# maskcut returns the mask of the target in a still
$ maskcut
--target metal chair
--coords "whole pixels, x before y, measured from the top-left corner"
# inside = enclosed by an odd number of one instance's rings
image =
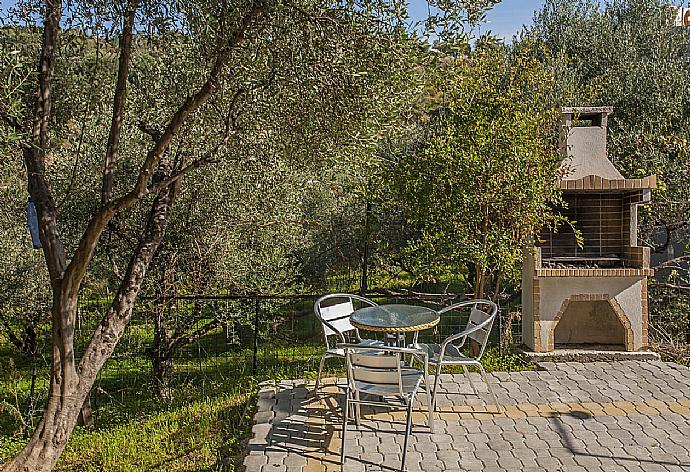
[[[428,358],[426,352],[418,349],[386,346],[369,346],[365,347],[355,344],[338,344],[338,347],[345,350],[347,373],[347,386],[343,411],[343,425],[341,451],[341,468],[345,463],[345,447],[347,426],[351,406],[355,407],[354,415],[356,424],[359,425],[360,413],[360,404],[405,409],[407,413],[405,434],[400,471],[404,471],[408,441],[412,424],[412,411],[414,399],[423,382],[429,402],[428,419],[430,429],[433,434],[433,410],[428,379]],[[404,365],[404,355],[416,356],[424,362],[424,370]],[[361,394],[368,394],[365,399],[361,399]]]
[[[475,299],[454,304],[439,310],[439,315],[463,307],[472,307],[466,329],[445,339],[441,344],[423,343],[418,343],[416,333],[412,347],[423,350],[428,356],[428,363],[436,368],[432,397],[432,411],[435,411],[436,395],[442,367],[456,365],[462,366],[464,372],[475,394],[479,394],[470,376],[468,367],[473,366],[478,368],[492,396],[497,409],[501,411],[497,398],[492,388],[487,375],[480,361],[485,349],[498,309],[497,305],[492,301],[480,299]],[[477,342],[479,346],[479,353],[474,357],[466,356],[461,350],[468,338]],[[478,306],[487,307],[480,311]]]
[[[345,356],[343,349],[331,345],[329,338],[332,336],[337,336],[337,342],[344,343],[348,342],[344,335],[354,335],[358,345],[363,346],[382,346],[383,342],[376,340],[365,340],[361,339],[358,329],[350,323],[350,316],[354,311],[353,299],[370,306],[378,306],[376,303],[368,299],[357,295],[342,293],[336,293],[323,296],[316,301],[314,305],[314,311],[317,318],[321,323],[326,346],[326,350],[321,358],[318,372],[313,394],[316,394],[320,381],[325,360],[333,357],[344,358]],[[343,300],[343,302],[325,306],[323,303],[332,300]]]

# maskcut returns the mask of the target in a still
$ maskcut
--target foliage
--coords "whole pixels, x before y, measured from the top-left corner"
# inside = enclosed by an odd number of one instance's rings
[[[494,348],[487,348],[482,359],[482,364],[487,372],[512,372],[533,370],[537,370],[537,366],[524,356],[525,355],[514,353],[500,353]]]
[[[381,185],[390,185],[387,204],[402,214],[404,221],[416,231],[401,252],[406,265],[431,278],[465,267],[470,274],[475,294],[481,297],[492,289],[497,294],[502,280],[513,280],[522,257],[522,243],[551,219],[550,205],[558,200],[557,182],[559,162],[554,138],[554,110],[549,92],[554,80],[552,74],[521,49],[508,56],[501,48],[483,47],[467,56],[448,57],[440,68],[436,88],[429,94],[437,102],[431,115],[429,136],[415,148],[402,149],[396,161],[381,173]]]
[[[648,244],[654,246],[651,233],[654,226],[661,226],[674,241],[683,235],[682,230],[690,224],[690,144],[690,89],[687,84],[690,73],[690,30],[673,26],[672,12],[667,8],[667,3],[659,0],[608,0],[600,9],[598,1],[548,0],[524,38],[528,41],[536,40],[553,54],[545,61],[556,70],[555,92],[560,104],[567,106],[595,106],[612,105],[615,109],[608,122],[609,135],[608,146],[609,157],[627,178],[635,178],[657,173],[660,181],[659,189],[654,192],[652,207],[641,213],[643,234]]]
[[[26,186],[24,173],[17,147],[19,137],[14,130],[0,125],[0,212],[0,242],[2,246],[0,253],[0,331],[6,335],[20,352],[30,356],[36,353],[41,323],[48,317],[45,302],[49,295],[46,272],[41,252],[33,249],[26,222]],[[0,113],[15,118],[21,112],[21,97],[33,77],[23,60],[26,50],[31,44],[31,35],[7,28],[0,28]]]

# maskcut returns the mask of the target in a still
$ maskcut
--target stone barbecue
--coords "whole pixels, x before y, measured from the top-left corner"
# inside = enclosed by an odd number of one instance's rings
[[[555,231],[545,227],[526,251],[522,277],[523,341],[533,352],[551,352],[557,349],[575,348],[636,351],[646,349],[648,341],[647,277],[651,276],[649,248],[637,245],[637,205],[651,201],[651,189],[656,188],[656,175],[633,180],[624,178],[607,157],[607,118],[613,111],[613,107],[575,107],[562,109],[562,145],[564,177],[560,184],[566,204],[560,210],[580,233],[582,240],[578,241],[574,229],[563,223]]]

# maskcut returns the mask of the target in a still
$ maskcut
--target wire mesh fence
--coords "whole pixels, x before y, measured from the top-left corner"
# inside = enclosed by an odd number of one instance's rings
[[[652,342],[660,344],[690,344],[690,291],[683,287],[673,287],[659,282],[659,284],[650,284],[649,289],[649,335]]]
[[[187,390],[194,390],[196,397],[214,395],[232,385],[238,390],[247,389],[260,380],[314,377],[324,348],[323,333],[313,311],[314,302],[321,294],[271,295],[218,295],[176,296],[172,298],[141,297],[136,304],[132,319],[113,355],[100,372],[90,398],[96,415],[116,415],[120,405],[141,401],[141,409],[156,401],[152,394],[164,379],[181,399]],[[678,291],[650,288],[650,335],[662,342],[688,342],[688,297]],[[49,326],[45,323],[35,326],[37,347],[33,356],[14,356],[25,364],[16,366],[21,378],[15,381],[33,385],[21,403],[36,417],[40,416],[40,406],[47,396],[50,357]],[[520,293],[501,298],[499,314],[490,339],[490,346],[499,353],[510,345],[521,345]],[[80,298],[75,334],[75,346],[78,359],[111,302],[111,296],[92,294]],[[443,294],[421,294],[417,295],[372,293],[366,296],[379,304],[400,303],[441,307],[466,299],[465,295]],[[447,312],[440,324],[422,333],[419,340],[437,342],[465,328],[468,312]],[[48,312],[50,304],[36,301],[12,308],[16,311]],[[343,364],[336,359],[325,366],[331,372],[340,372]],[[375,338],[375,333],[362,333]]]
[[[215,295],[183,296],[169,298],[141,297],[136,304],[131,321],[111,358],[100,371],[89,400],[98,420],[98,414],[114,415],[119,406],[136,401],[149,401],[159,382],[165,380],[176,395],[193,388],[197,396],[212,395],[231,383],[239,389],[246,388],[261,380],[311,377],[315,375],[324,346],[322,329],[313,312],[314,302],[321,294],[239,296],[241,295]],[[44,323],[39,329],[37,355],[32,358],[24,357],[25,366],[17,366],[25,384],[33,374],[35,383],[24,403],[37,405],[34,415],[40,417],[40,406],[47,396],[50,355],[50,336],[48,323]],[[75,329],[75,352],[78,360],[111,302],[111,296],[92,293],[80,298]],[[467,297],[453,294],[395,295],[369,294],[369,298],[381,304],[396,303],[442,307]],[[468,313],[448,312],[438,326],[422,334],[419,340],[438,341],[465,328]],[[499,350],[505,315],[514,308],[506,301],[495,324],[491,344]],[[32,305],[16,309],[48,311],[50,304],[36,301]],[[325,366],[332,372],[340,371],[343,364],[333,360]],[[374,338],[374,333],[363,333]]]

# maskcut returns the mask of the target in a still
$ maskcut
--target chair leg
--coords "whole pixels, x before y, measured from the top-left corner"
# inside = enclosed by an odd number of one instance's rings
[[[325,352],[321,358],[318,373],[313,392],[313,395],[316,396],[320,381],[326,357],[326,353]]]
[[[479,393],[474,383],[471,378],[470,373],[466,365],[462,365],[463,371],[468,380],[475,395],[479,395]]]
[[[485,370],[481,364],[480,362],[478,365],[484,381],[487,385],[489,391],[493,398],[495,406],[496,406],[497,412],[501,413],[501,408],[498,402],[497,398],[489,381],[489,378]]]
[[[341,471],[344,466],[345,462],[345,448],[347,425],[349,413],[349,409],[350,405],[349,398],[350,392],[348,387],[346,391],[345,398],[345,405],[343,409],[343,424],[341,446]]]
[[[434,385],[432,393],[431,402],[432,402],[431,409],[432,412],[435,412],[436,402],[437,389],[439,384],[441,369],[442,366],[440,362],[437,366],[434,381]]]
[[[430,389],[430,385],[428,377],[428,373],[426,370],[424,373],[424,380],[426,393],[427,397],[428,407],[428,420],[430,431],[433,435],[434,431],[434,419],[433,415],[434,411],[433,397],[432,397]]]
[[[408,440],[411,432],[412,422],[412,413],[414,398],[414,394],[408,399],[407,411],[406,428],[402,453],[401,465],[400,470],[401,472],[405,470],[406,457],[408,444]]]
[[[359,402],[360,400],[360,393],[359,391],[355,391],[355,399],[357,402],[354,406],[354,413],[355,423],[359,428],[360,424],[361,412],[361,407]]]

